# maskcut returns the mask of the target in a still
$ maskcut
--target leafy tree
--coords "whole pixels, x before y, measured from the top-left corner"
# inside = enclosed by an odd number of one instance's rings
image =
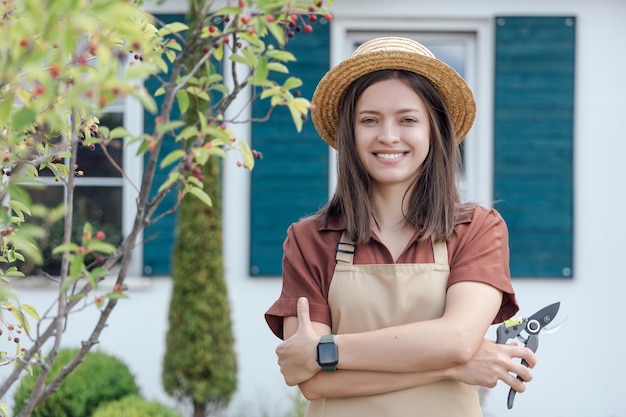
[[[51,395],[84,358],[97,341],[118,301],[125,296],[125,281],[135,246],[143,229],[175,211],[189,193],[209,207],[213,203],[197,173],[210,161],[214,167],[227,152],[237,152],[242,166],[252,170],[255,156],[246,143],[235,139],[228,126],[232,121],[226,114],[239,114],[242,109],[229,109],[242,89],[254,87],[252,100],[269,99],[272,106],[288,106],[298,131],[309,110],[310,102],[291,93],[302,84],[297,78],[289,77],[279,84],[274,76],[288,74],[288,63],[296,58],[281,48],[299,27],[310,33],[307,21],[328,11],[320,1],[249,0],[218,7],[208,0],[198,12],[198,25],[191,29],[183,22],[164,24],[142,9],[143,0],[3,0],[0,5],[0,159],[3,173],[0,194],[5,209],[0,212],[0,365],[14,365],[0,384],[0,397],[4,397],[24,372],[40,369],[34,387],[19,416],[30,416],[35,407]],[[76,178],[84,175],[78,161],[78,148],[101,149],[116,170],[126,176],[109,151],[121,142],[137,148],[137,157],[146,159],[142,181],[131,185],[137,190],[136,213],[132,229],[119,243],[111,243],[104,232],[93,229],[88,219],[80,227],[82,234],[74,239],[75,220],[74,206]],[[28,190],[46,188],[40,177],[41,172],[49,173],[64,189],[63,242],[51,252],[62,256],[60,275],[49,278],[59,283],[55,301],[41,316],[34,308],[20,303],[18,293],[11,288],[12,279],[22,276],[18,263],[42,263],[39,241],[46,234],[31,218],[36,211]],[[111,102],[126,99],[137,100],[156,117],[153,131],[133,133],[122,127],[107,130],[98,119]],[[92,306],[101,311],[74,357],[54,377],[48,378],[73,312]],[[225,83],[223,75],[214,71],[203,77],[199,71],[213,60],[232,73],[233,82]],[[140,84],[151,76],[162,83],[155,95],[163,96],[160,105]],[[115,284],[113,291],[103,292],[97,284],[112,274]],[[176,204],[162,208],[166,195],[177,192]],[[169,171],[164,183],[154,183],[157,169]],[[175,143],[178,148],[167,154],[162,154],[163,143]],[[193,66],[187,66],[196,51],[203,53]],[[190,111],[196,112],[197,122],[189,123]],[[172,109],[177,108],[184,117],[178,117]],[[5,407],[0,406],[0,414],[8,414]],[[216,174],[206,168],[208,177]]]

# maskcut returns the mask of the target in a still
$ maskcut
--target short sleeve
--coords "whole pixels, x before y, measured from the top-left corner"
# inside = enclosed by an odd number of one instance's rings
[[[330,252],[319,238],[319,233],[312,220],[302,220],[288,227],[287,236],[283,245],[282,276],[282,290],[279,298],[268,310],[265,314],[266,321],[273,333],[279,338],[283,339],[283,317],[297,316],[296,309],[298,297],[308,297],[311,320],[331,325],[330,311],[327,300],[328,264],[335,259],[328,259]]]
[[[508,231],[505,221],[496,210],[477,207],[474,211],[471,221],[457,225],[456,237],[458,241],[450,263],[450,275],[448,283],[448,287],[462,281],[472,281],[486,283],[502,291],[503,297],[500,309],[493,323],[499,323],[513,316],[519,309],[511,281],[509,265],[510,256],[508,241]]]

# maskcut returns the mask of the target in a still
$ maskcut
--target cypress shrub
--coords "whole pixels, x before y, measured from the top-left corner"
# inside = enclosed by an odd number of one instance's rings
[[[166,353],[164,359],[162,379],[165,391],[177,398],[191,400],[194,407],[194,416],[204,416],[209,405],[214,409],[228,404],[237,386],[236,376],[237,368],[226,283],[223,272],[221,206],[219,197],[220,181],[218,162],[212,157],[203,168],[204,190],[212,197],[213,207],[208,206],[193,196],[186,197],[181,203],[178,213],[178,234],[173,253],[172,268],[173,289],[168,318],[169,326],[166,338]]]
[[[137,395],[130,395],[116,401],[109,402],[98,407],[92,417],[179,417],[183,417],[180,413],[173,409],[156,401],[148,401]]]
[[[162,378],[165,391],[179,399],[191,402],[194,417],[205,417],[210,412],[228,405],[237,385],[237,368],[226,283],[224,277],[222,247],[221,187],[219,158],[211,157],[201,169],[203,188],[213,202],[211,208],[191,194],[182,200],[178,212],[177,235],[173,250],[172,269],[173,288],[168,317],[169,327],[166,338],[166,352],[163,365]],[[189,108],[185,114],[188,127],[198,123],[198,111],[206,114],[209,104],[203,100],[190,100]],[[207,0],[190,1],[190,11],[188,15],[189,26],[193,28],[198,24],[198,17],[194,10],[194,4],[201,8]],[[198,78],[217,73],[218,62],[211,60],[202,67]],[[196,51],[185,64],[194,67],[202,55],[202,51]],[[218,108],[215,115],[219,114],[224,110]]]
[[[137,394],[139,390],[134,377],[125,363],[113,356],[104,353],[92,351],[86,354],[83,362],[77,366],[61,384],[58,389],[34,409],[32,417],[90,417],[94,411],[100,404],[119,399],[130,394]],[[37,378],[40,373],[40,368],[34,368],[33,376],[24,376],[15,394],[14,415],[18,414],[24,407],[34,387]],[[51,381],[60,371],[78,353],[78,349],[61,349],[52,365],[47,381]]]

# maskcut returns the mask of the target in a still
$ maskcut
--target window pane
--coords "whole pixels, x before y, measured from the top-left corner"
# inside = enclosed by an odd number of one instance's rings
[[[74,212],[74,218],[76,223],[82,226],[86,221],[90,222],[94,230],[102,230],[106,233],[108,242],[116,243],[121,240],[121,234],[122,226],[121,222],[122,216],[122,187],[92,187],[78,187],[75,189]]]

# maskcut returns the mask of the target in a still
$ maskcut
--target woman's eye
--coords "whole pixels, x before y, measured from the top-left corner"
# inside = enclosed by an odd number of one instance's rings
[[[362,119],[361,123],[367,124],[371,124],[376,123],[376,120],[372,118],[365,118],[367,119]]]
[[[412,118],[406,118],[401,121],[404,123],[408,123],[406,124],[415,123],[418,121],[416,119]]]

